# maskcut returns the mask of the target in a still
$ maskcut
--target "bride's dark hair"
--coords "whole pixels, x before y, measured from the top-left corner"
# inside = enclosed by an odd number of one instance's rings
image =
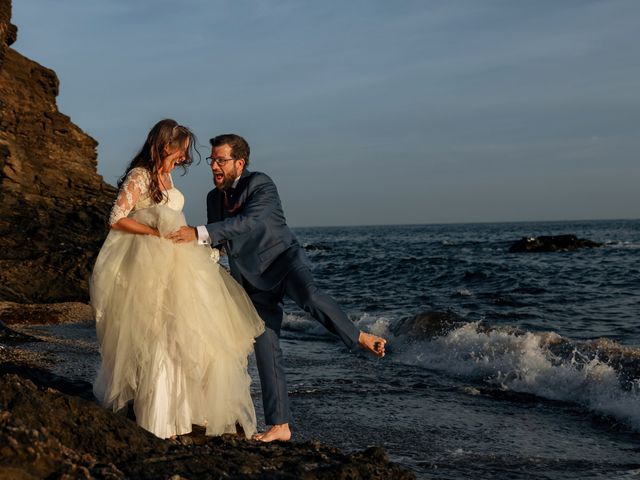
[[[187,168],[193,161],[193,153],[199,154],[196,148],[197,138],[187,127],[180,125],[173,119],[165,119],[158,122],[150,131],[144,145],[131,161],[125,172],[118,182],[118,188],[120,188],[127,175],[133,168],[140,167],[145,168],[150,174],[149,194],[155,203],[160,203],[164,197],[158,181],[158,172],[163,160],[166,156],[165,147],[169,146],[174,149],[184,145],[185,140],[189,140],[188,147],[185,153],[185,158],[179,165],[185,173]]]

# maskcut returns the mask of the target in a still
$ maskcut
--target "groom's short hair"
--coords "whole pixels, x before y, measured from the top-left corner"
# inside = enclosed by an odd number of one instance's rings
[[[250,149],[248,142],[241,136],[234,134],[222,134],[210,139],[210,143],[212,147],[218,147],[226,144],[230,146],[232,158],[237,159],[243,158],[245,161],[245,166],[249,165]]]

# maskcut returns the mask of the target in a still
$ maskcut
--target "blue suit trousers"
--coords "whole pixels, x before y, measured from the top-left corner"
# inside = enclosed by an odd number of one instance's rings
[[[279,340],[283,316],[282,301],[285,295],[343,341],[350,350],[358,345],[359,330],[345,314],[334,299],[319,289],[307,265],[301,264],[288,272],[280,284],[270,291],[259,290],[243,279],[243,285],[266,326],[265,332],[257,338],[254,348],[260,378],[266,425],[289,423],[291,418],[284,367],[284,362]]]

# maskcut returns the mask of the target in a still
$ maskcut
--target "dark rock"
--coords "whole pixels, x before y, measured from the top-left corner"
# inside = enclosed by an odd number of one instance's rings
[[[72,302],[45,304],[24,304],[0,301],[0,321],[6,325],[21,324],[43,324],[52,325],[72,323],[94,323],[94,318],[93,311],[90,305],[79,302]]]
[[[10,22],[11,0],[0,0],[0,300],[28,303],[88,300],[88,279],[96,256],[106,234],[106,220],[115,192],[97,173],[96,142],[57,110],[58,78],[54,72],[24,57],[9,47],[15,39],[17,30]]]
[[[33,381],[12,373],[3,365],[0,371],[0,478],[97,478],[169,478],[177,475],[186,478],[273,479],[415,479],[413,474],[390,462],[383,449],[375,447],[348,455],[318,442],[264,444],[232,435],[205,437],[200,430],[174,440],[162,440],[140,428],[124,415],[114,414],[89,401],[66,394],[50,386],[52,381],[63,389],[68,389],[69,385],[42,374],[30,374]]]
[[[391,463],[381,447],[373,447],[363,452],[346,453],[318,442],[261,444],[235,435],[207,438],[203,428],[195,427],[193,432],[173,440],[161,440],[137,426],[131,408],[115,414],[97,405],[90,382],[56,375],[52,370],[65,360],[48,355],[46,339],[42,339],[45,347],[33,352],[8,338],[3,338],[0,331],[0,478],[112,478],[116,479],[169,478],[290,479],[413,479],[415,475]],[[88,306],[81,304],[51,305],[32,305],[21,317],[18,304],[0,303],[0,312],[10,312],[6,318],[16,321],[23,317],[29,322],[41,320],[62,323],[85,321]],[[9,335],[20,334],[6,326]],[[27,337],[24,342],[34,342],[34,337]]]
[[[403,335],[410,339],[421,340],[427,340],[437,337],[444,336],[451,331],[467,323],[463,318],[452,312],[430,311],[417,314],[412,317],[406,317],[395,323],[389,327],[392,333],[397,336]]]
[[[123,416],[114,415],[94,404],[81,399],[63,394],[52,389],[41,390],[32,382],[14,374],[0,375],[0,409],[3,417],[0,424],[0,445],[4,445],[0,473],[8,468],[21,473],[23,477],[45,478],[83,472],[91,473],[94,467],[112,464],[118,461],[124,463],[134,461],[141,455],[151,452],[162,453],[168,451],[169,445],[141,429]],[[113,474],[118,474],[118,469],[111,465]],[[116,478],[124,478],[121,473]]]
[[[582,362],[586,363],[596,361],[613,368],[617,375],[622,389],[633,392],[637,387],[637,383],[640,376],[640,350],[635,347],[621,345],[615,341],[607,338],[602,338],[581,342],[573,342],[560,336],[556,341],[546,345],[556,358],[573,359],[577,357]]]
[[[404,318],[394,324],[389,326],[390,331],[396,336],[403,336],[410,341],[423,341],[445,336],[451,332],[465,325],[469,325],[469,320],[462,317],[451,311],[428,311]],[[475,331],[479,333],[488,333],[497,330],[514,335],[523,335],[527,332],[514,327],[508,326],[493,327],[484,321],[473,322]]]
[[[91,401],[95,401],[92,384],[82,380],[73,380],[57,375],[42,367],[13,362],[4,362],[0,354],[0,376],[11,374],[19,375],[23,379],[29,380],[42,389],[54,389],[62,393],[82,398]]]
[[[592,248],[599,247],[603,244],[584,239],[579,239],[574,235],[558,235],[556,236],[524,237],[511,245],[509,252],[513,253],[520,252],[544,252],[569,251],[584,248]]]
[[[30,335],[24,334],[8,327],[0,320],[0,344],[13,345],[22,343],[39,342],[39,339]]]
[[[17,27],[10,23],[11,17],[11,1],[3,0],[0,3],[0,67],[1,69],[7,47],[15,42],[17,35]]]

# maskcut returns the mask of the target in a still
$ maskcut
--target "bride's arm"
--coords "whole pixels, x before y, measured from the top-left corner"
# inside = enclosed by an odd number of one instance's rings
[[[153,235],[160,237],[159,230],[127,217],[134,207],[144,192],[148,189],[149,175],[147,171],[141,168],[136,168],[131,170],[122,185],[115,203],[110,213],[109,222],[111,228],[115,230],[123,231],[128,233]]]
[[[115,223],[111,225],[111,229],[116,230],[123,231],[128,233],[139,234],[145,234],[160,237],[160,234],[158,230],[147,225],[138,222],[130,218],[122,218]]]

